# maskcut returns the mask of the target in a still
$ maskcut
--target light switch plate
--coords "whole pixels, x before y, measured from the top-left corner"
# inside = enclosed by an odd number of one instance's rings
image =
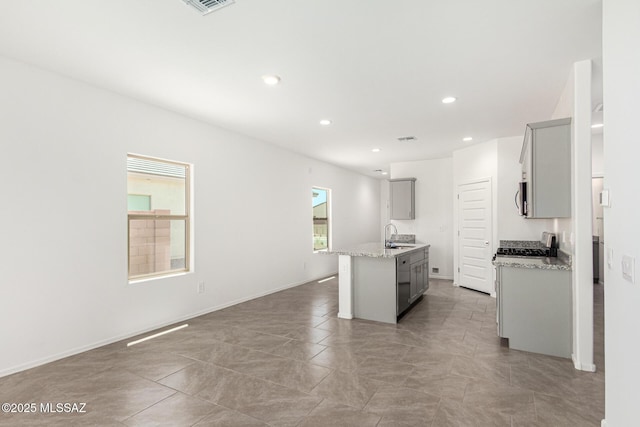
[[[635,259],[627,255],[622,255],[622,274],[624,279],[632,283],[635,283],[635,276],[634,272],[635,268]]]
[[[600,205],[604,207],[610,207],[610,199],[609,190],[602,190],[600,194]]]
[[[608,269],[611,270],[613,267],[613,251],[611,247],[607,247],[606,250],[606,260]]]

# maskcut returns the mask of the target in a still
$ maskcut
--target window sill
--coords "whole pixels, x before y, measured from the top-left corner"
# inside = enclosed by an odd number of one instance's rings
[[[180,271],[180,272],[163,275],[145,277],[134,279],[128,280],[128,285],[134,285],[147,282],[177,277],[184,276],[188,275],[192,273],[191,271]]]

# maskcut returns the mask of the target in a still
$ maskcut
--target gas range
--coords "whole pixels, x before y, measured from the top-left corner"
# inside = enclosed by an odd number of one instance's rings
[[[554,233],[544,232],[538,246],[517,247],[513,246],[507,246],[498,248],[494,258],[499,257],[533,258],[557,257],[557,238]]]
[[[515,257],[545,257],[556,256],[551,254],[551,248],[526,248],[508,247],[503,248],[498,248],[497,251],[496,256]]]

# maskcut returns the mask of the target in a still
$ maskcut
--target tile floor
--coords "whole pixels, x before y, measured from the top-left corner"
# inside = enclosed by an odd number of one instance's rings
[[[310,283],[191,320],[188,328],[127,348],[123,341],[0,379],[0,402],[86,402],[86,413],[0,414],[0,425],[95,426],[533,426],[599,426],[604,415],[603,312],[602,285],[595,285],[596,352],[597,373],[576,372],[569,360],[510,350],[495,334],[495,300],[483,294],[452,286],[451,281],[431,280],[427,295],[397,326],[366,321],[337,319],[337,279],[322,284]]]

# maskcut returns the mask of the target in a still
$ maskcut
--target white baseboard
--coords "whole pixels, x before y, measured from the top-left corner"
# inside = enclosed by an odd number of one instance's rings
[[[453,280],[453,276],[442,275],[429,273],[429,278],[432,279],[449,280]]]
[[[0,378],[19,372],[59,360],[71,356],[91,350],[139,335],[181,322],[248,301],[318,280],[331,276],[331,274],[303,281],[291,283],[281,287],[250,296],[241,298],[227,303],[222,304],[162,322],[146,328],[110,338],[75,348],[49,356],[11,367],[0,371]]]
[[[601,420],[601,427],[608,427],[608,425],[605,419]]]
[[[352,314],[345,315],[341,313],[338,313],[337,317],[343,319],[345,319],[350,320],[354,318]]]
[[[571,358],[573,362],[575,369],[578,370],[589,372],[596,372],[596,365],[594,364],[584,364],[582,363],[577,360],[575,354],[572,354]]]

